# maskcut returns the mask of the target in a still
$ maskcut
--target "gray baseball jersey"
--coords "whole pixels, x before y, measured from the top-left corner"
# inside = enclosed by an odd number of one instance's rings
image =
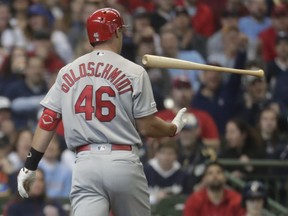
[[[147,116],[157,112],[156,104],[153,95],[150,81],[147,73],[144,68],[132,62],[113,52],[102,50],[100,51],[93,51],[77,59],[60,70],[55,83],[51,88],[45,98],[41,101],[41,105],[57,112],[61,113],[65,130],[65,137],[68,148],[72,150],[76,147],[88,143],[98,143],[137,144],[141,145],[141,140],[135,126],[135,122],[134,118],[139,118]]]

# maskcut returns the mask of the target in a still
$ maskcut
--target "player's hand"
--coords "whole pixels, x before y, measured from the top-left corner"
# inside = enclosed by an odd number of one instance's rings
[[[176,125],[176,129],[177,128],[175,133],[174,135],[178,134],[182,129],[184,126],[186,122],[186,119],[183,117],[185,112],[187,111],[187,108],[182,108],[182,109],[178,111],[177,115],[175,117],[172,121],[172,123]]]
[[[34,182],[36,175],[36,171],[28,170],[28,169],[24,167],[19,172],[18,177],[17,175],[18,191],[19,193],[22,198],[29,198],[28,193],[30,189],[31,184]]]

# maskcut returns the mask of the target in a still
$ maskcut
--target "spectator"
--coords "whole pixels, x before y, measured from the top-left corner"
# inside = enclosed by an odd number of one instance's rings
[[[178,161],[181,163],[182,169],[186,174],[185,181],[183,187],[183,193],[190,194],[197,187],[201,180],[207,162],[215,160],[217,156],[216,151],[211,148],[207,147],[203,145],[199,138],[200,131],[199,124],[196,118],[192,113],[187,113],[185,117],[187,121],[185,125],[177,138],[179,146],[178,157]]]
[[[14,198],[5,206],[3,214],[5,216],[29,216],[33,215],[60,216],[64,216],[68,215],[64,210],[59,202],[51,199],[47,199],[45,192],[45,188],[46,188],[44,172],[38,168],[36,172],[35,182],[31,186],[29,194],[29,198],[25,199],[20,198],[18,195]]]
[[[11,17],[11,13],[9,5],[2,2],[0,2],[0,44],[6,51],[10,52],[10,51],[15,44],[17,44],[17,39],[15,34],[9,23],[9,21]]]
[[[274,60],[267,64],[267,71],[266,69],[267,77],[267,81],[272,93],[273,97],[273,99],[282,103],[287,107],[288,106],[287,85],[286,85],[288,78],[287,74],[288,68],[288,35],[279,35],[276,40],[276,56],[275,60]]]
[[[191,21],[188,12],[184,7],[178,6],[175,10],[175,15],[174,19],[170,23],[172,30],[176,32],[178,38],[179,44],[179,49],[182,50],[195,50],[205,57],[206,55],[206,38],[196,32],[191,23]]]
[[[249,39],[249,43],[248,47],[249,47],[248,59],[251,60],[259,60],[259,55],[260,51],[256,48],[259,47],[259,39],[258,41],[259,34],[269,28],[272,24],[270,17],[266,16],[267,12],[267,5],[266,0],[249,0],[245,3],[247,3],[247,7],[250,13],[251,14],[240,18],[239,21],[239,28],[240,32],[244,33]]]
[[[11,191],[9,181],[9,173],[10,175],[12,171],[12,167],[11,164],[7,158],[7,155],[11,149],[11,144],[9,143],[9,139],[5,136],[4,135],[0,135],[0,168],[1,166],[0,173],[0,199],[3,198],[7,197],[11,195]]]
[[[75,49],[82,41],[82,39],[87,37],[86,35],[85,24],[88,17],[91,14],[98,9],[99,9],[105,6],[104,5],[103,1],[95,1],[91,0],[83,1],[73,0],[71,2],[69,10],[70,10],[70,14],[69,12],[70,18],[69,29],[67,35],[68,35],[68,39],[73,49]]]
[[[250,159],[265,158],[265,152],[262,150],[260,137],[256,136],[258,135],[253,128],[248,125],[243,119],[235,118],[228,121],[226,125],[225,140],[224,147],[220,151],[219,158],[226,158],[237,159],[243,162],[248,162]],[[255,172],[252,167],[248,166],[242,169],[229,169],[235,177],[242,178],[248,173]]]
[[[12,16],[10,19],[10,23],[13,28],[15,33],[17,37],[17,46],[25,47],[25,42],[23,39],[25,38],[21,38],[22,34],[27,24],[28,19],[27,10],[29,6],[30,1],[28,0],[13,0],[11,4],[12,12]]]
[[[258,129],[261,137],[262,139],[263,147],[266,153],[266,158],[269,159],[279,159],[279,152],[283,152],[286,144],[287,142],[287,137],[280,133],[278,125],[278,115],[276,111],[270,108],[265,108],[267,109],[262,110],[260,114],[258,125]]]
[[[276,51],[276,40],[278,35],[282,35],[288,34],[288,9],[286,5],[282,4],[278,5],[275,5],[273,9],[271,17],[272,21],[272,26],[259,34],[260,44],[262,52],[262,57],[265,62],[268,62],[273,61],[276,56],[277,56]]]
[[[19,172],[20,168],[24,166],[24,163],[27,157],[27,155],[29,152],[30,146],[32,142],[32,138],[33,134],[31,130],[27,128],[23,128],[23,129],[17,131],[17,132],[13,148],[13,151],[9,153],[8,158],[11,163],[13,167],[13,172]]]
[[[37,32],[50,31],[51,33],[51,40],[52,46],[56,52],[59,57],[65,61],[66,64],[73,60],[73,55],[71,46],[69,43],[68,38],[62,30],[54,28],[54,24],[55,19],[52,14],[50,10],[46,8],[43,4],[39,3],[34,3],[29,6],[27,10],[28,16],[28,20],[27,24],[24,29],[20,29],[21,40],[24,41],[26,47],[28,52],[30,52],[34,49],[32,41],[34,36]]]
[[[6,88],[9,88],[9,84],[10,85],[17,80],[23,79],[24,73],[24,71],[27,65],[27,54],[25,49],[24,48],[15,46],[11,51],[10,55],[8,55],[4,61],[2,66],[0,70],[0,95],[3,95]]]
[[[12,195],[18,193],[17,188],[17,176],[19,172],[19,171],[24,165],[25,159],[27,158],[32,140],[32,135],[33,135],[31,130],[27,128],[23,128],[23,129],[17,131],[15,135],[15,140],[12,144],[12,148],[7,157],[11,165],[11,171],[9,174],[9,183]]]
[[[169,96],[171,92],[171,78],[169,73],[167,69],[155,68],[146,68],[148,75],[150,79],[154,96],[155,101],[157,105],[157,109],[162,111],[165,107],[164,106],[164,102],[165,98],[169,97]],[[148,39],[148,38],[144,39],[144,37],[139,43],[137,47],[137,51],[136,62],[137,62],[141,65],[142,64],[141,60],[143,56],[143,55],[148,54],[154,55],[156,54],[155,45],[152,38]]]
[[[144,10],[138,9],[133,15],[133,41],[136,47],[138,46],[141,41],[143,41],[152,40],[154,44],[156,53],[159,53],[160,40],[159,36],[155,31],[152,26],[151,21],[151,14]]]
[[[239,16],[237,13],[228,11],[229,10],[226,10],[221,14],[220,21],[221,28],[207,39],[207,54],[210,55],[218,53],[223,53],[225,44],[223,40],[225,40],[223,38],[225,33],[228,29],[235,28],[238,26],[238,22]]]
[[[4,121],[12,119],[11,118],[11,104],[10,100],[6,97],[2,96],[0,96],[0,133],[2,130],[2,125]]]
[[[226,29],[223,35],[221,43],[223,47],[223,52],[219,52],[212,54],[208,56],[208,62],[213,62],[218,64],[224,67],[234,68],[236,64],[237,59],[239,52],[246,52],[248,45],[248,41],[247,37],[243,34],[239,32],[238,28],[233,26],[227,29]]]
[[[279,114],[285,110],[284,104],[281,103],[272,98],[270,93],[269,93],[267,84],[264,78],[259,78],[247,75],[242,77],[243,91],[242,95],[239,101],[237,106],[239,110],[236,111],[238,116],[240,116],[248,122],[251,126],[255,127],[261,111],[262,110],[267,107],[270,107],[276,110]],[[247,65],[246,69],[259,69],[259,67],[255,66],[256,64],[250,61]]]
[[[40,58],[44,61],[45,70],[47,71],[50,76],[52,75],[57,76],[54,74],[57,74],[60,69],[64,66],[64,62],[63,61],[55,51],[52,44],[51,40],[52,40],[50,32],[45,30],[40,30],[33,34],[33,37],[31,43],[33,44],[34,48],[31,52],[27,53],[31,56],[36,56]]]
[[[0,136],[5,136],[8,138],[9,142],[10,143],[14,143],[15,137],[15,126],[12,120],[11,109],[11,104],[10,100],[6,97],[2,96],[0,96]]]
[[[232,13],[236,13],[239,14],[240,17],[245,16],[248,14],[249,14],[249,12],[246,6],[242,0],[228,0],[226,1],[226,5],[225,7],[228,11]]]
[[[70,169],[66,167],[64,163],[63,163],[59,160],[60,154],[60,144],[58,138],[54,136],[47,149],[43,157],[43,158],[39,164],[39,167],[43,170],[45,174],[46,190],[47,197],[52,198],[69,198],[70,191],[71,187],[71,183],[72,173]]]
[[[156,7],[154,11],[151,15],[151,22],[152,26],[156,33],[159,33],[162,26],[163,26],[167,23],[170,22],[175,14],[174,11],[174,0],[156,0],[155,3],[155,7]]]
[[[42,59],[38,57],[30,57],[28,60],[27,67],[24,72],[25,76],[25,80],[20,80],[15,82],[8,87],[4,93],[12,102],[11,106],[12,110],[12,116],[15,123],[16,128],[19,129],[23,127],[29,127],[34,128],[37,123],[37,112],[40,107],[39,103],[44,96],[47,91],[46,84],[44,78],[44,64]]]
[[[128,0],[117,0],[117,2],[124,6],[128,9],[130,13],[132,13],[136,10],[140,8],[140,9],[143,8],[147,11],[151,12],[155,10],[155,5],[154,0],[136,0],[132,1]]]
[[[161,118],[168,121],[173,119],[177,112],[179,110],[184,107],[187,107],[187,113],[191,113],[195,115],[199,123],[200,131],[200,138],[204,145],[212,147],[217,149],[219,144],[219,136],[217,127],[212,117],[206,112],[202,110],[191,107],[191,101],[193,98],[194,91],[193,90],[190,82],[188,78],[184,76],[179,76],[173,80],[172,97],[174,103],[174,107],[163,110],[158,112],[157,115]]]
[[[190,216],[194,215],[201,216],[213,215],[218,216],[222,216],[227,215],[232,216],[241,216],[244,211],[241,207],[241,194],[231,189],[226,189],[226,178],[224,174],[224,169],[220,163],[216,162],[212,162],[207,165],[204,173],[203,180],[204,188],[198,191],[191,194],[187,199],[185,203],[184,212],[183,216]]]
[[[190,61],[198,63],[204,63],[205,61],[203,57],[196,50],[182,51],[179,50],[179,42],[176,33],[172,30],[167,30],[163,29],[160,34],[162,52],[164,56],[174,58]],[[200,86],[200,82],[199,77],[200,71],[198,70],[188,70],[172,69],[168,69],[169,72],[172,78],[174,78],[183,75],[189,77],[191,83],[194,90],[198,90]]]
[[[268,214],[265,214],[264,209],[265,206],[267,206],[267,192],[265,188],[264,184],[258,181],[250,181],[245,184],[242,194],[242,202],[246,211],[247,212],[242,215],[245,216],[268,216]]]
[[[166,140],[162,141],[158,147],[155,157],[149,160],[147,164],[145,164],[144,169],[145,174],[147,178],[149,188],[150,198],[150,202],[152,205],[156,204],[163,199],[171,195],[176,194],[180,194],[182,191],[182,187],[185,175],[181,169],[181,165],[177,160],[177,143],[173,140]]]
[[[228,81],[225,82],[222,74],[211,70],[212,71],[203,71],[201,75],[202,79],[202,85],[201,87],[194,97],[192,101],[192,106],[199,109],[204,110],[210,114],[213,118],[216,124],[218,129],[221,136],[224,134],[226,122],[235,115],[235,111],[237,102],[237,98],[239,98],[241,94],[241,76],[238,74],[232,74],[228,77]],[[209,65],[221,66],[213,63]],[[239,54],[240,59],[240,55],[244,54]]]
[[[270,18],[266,16],[267,10],[267,4],[265,0],[250,0],[245,3],[247,3],[247,7],[250,13],[251,14],[240,18],[239,21],[239,30],[247,36],[251,42],[255,42],[259,34],[271,26],[271,20]]]
[[[215,26],[214,17],[213,13],[211,9],[207,4],[200,0],[183,0],[185,8],[187,8],[189,14],[191,18],[193,28],[194,28],[196,32],[205,37],[208,37],[212,35],[215,31]]]

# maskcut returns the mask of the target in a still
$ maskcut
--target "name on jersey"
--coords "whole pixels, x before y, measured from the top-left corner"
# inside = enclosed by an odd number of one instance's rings
[[[106,65],[102,62],[94,63],[96,62],[90,62],[85,64],[83,63],[78,66],[79,71],[75,73],[74,70],[70,69],[69,72],[63,74],[62,78],[63,80],[63,84],[62,82],[61,88],[63,92],[67,93],[70,89],[76,82],[82,78],[87,77],[96,77],[103,78],[109,81],[114,85],[120,95],[133,90],[131,83],[131,82],[122,71],[110,64],[106,64]]]

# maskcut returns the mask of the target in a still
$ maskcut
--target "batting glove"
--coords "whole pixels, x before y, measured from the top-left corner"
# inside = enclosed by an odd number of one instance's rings
[[[18,191],[21,197],[23,198],[27,198],[29,197],[28,194],[31,184],[34,182],[36,175],[36,171],[29,170],[25,167],[21,169],[17,177],[18,187]]]
[[[187,119],[183,118],[184,114],[187,110],[187,108],[182,108],[182,109],[178,111],[177,115],[175,117],[172,121],[172,123],[176,125],[177,128],[175,133],[174,135],[178,134],[182,129],[184,126],[186,122],[186,120]]]

